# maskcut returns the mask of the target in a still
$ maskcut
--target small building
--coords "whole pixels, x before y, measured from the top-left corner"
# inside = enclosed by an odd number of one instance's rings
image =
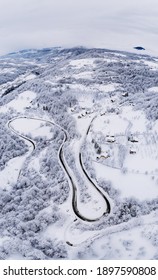
[[[114,143],[116,141],[115,136],[111,135],[107,135],[106,137],[106,141],[110,143]]]
[[[129,153],[132,154],[136,154],[136,150],[132,149],[130,149]]]
[[[101,116],[105,115],[105,112],[101,112],[100,115]]]
[[[124,97],[128,97],[128,93],[127,92],[123,92],[125,93],[122,93],[123,98]]]
[[[96,159],[98,160],[96,161],[101,160],[104,159],[102,160],[109,158],[110,156],[108,153],[107,154],[99,156],[98,155]]]
[[[128,136],[128,141],[132,142],[133,143],[138,143],[139,142],[137,138],[132,135],[130,136]]]

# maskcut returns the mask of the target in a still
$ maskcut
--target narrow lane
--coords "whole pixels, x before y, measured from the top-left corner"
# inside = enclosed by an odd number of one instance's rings
[[[85,175],[91,184],[99,193],[103,198],[105,201],[107,205],[107,209],[106,212],[103,213],[103,215],[108,214],[111,212],[111,208],[109,200],[107,198],[103,193],[98,187],[92,180],[89,176],[87,172],[84,167],[82,160],[81,151],[79,154],[79,159],[81,167]]]

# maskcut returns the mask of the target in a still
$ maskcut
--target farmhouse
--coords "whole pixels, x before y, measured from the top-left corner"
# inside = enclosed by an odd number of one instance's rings
[[[128,141],[132,142],[133,143],[138,143],[139,142],[137,138],[132,135],[128,137]]]
[[[132,154],[136,154],[136,150],[132,149],[130,149],[129,153]]]
[[[127,92],[123,92],[125,93],[122,93],[123,98],[124,97],[128,97],[128,93]]]
[[[106,141],[110,143],[114,143],[116,141],[115,136],[111,135],[107,135],[106,137]]]
[[[103,160],[109,158],[111,156],[108,154],[106,155],[102,155],[99,157],[98,155],[96,159],[98,160],[96,161],[103,159]]]

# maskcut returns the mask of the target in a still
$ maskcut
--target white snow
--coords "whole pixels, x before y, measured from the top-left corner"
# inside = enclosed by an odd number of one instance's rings
[[[73,77],[77,79],[91,79],[92,78],[92,74],[89,70],[89,72],[87,71],[83,71],[85,72],[76,73],[78,74],[73,74]]]
[[[120,192],[120,196],[129,198],[130,197],[134,197],[140,199],[141,201],[147,199],[153,199],[157,196],[158,186],[156,182],[152,180],[152,178],[144,174],[129,173],[123,174],[120,169],[113,168],[100,164],[102,163],[93,162],[93,164],[95,168],[97,176],[97,178],[103,178],[107,180],[111,181],[114,188],[119,190]]]
[[[32,169],[36,171],[42,179],[43,181],[47,181],[47,179],[40,171],[41,166],[40,162],[42,158],[43,160],[44,156],[45,158],[46,152],[48,148],[47,147],[41,151],[38,155],[39,156],[32,157],[30,160],[28,164],[28,170],[30,170],[31,172]]]
[[[35,74],[29,74],[29,75],[25,77],[25,79],[26,81],[31,80],[37,77],[36,76]]]
[[[90,199],[86,202],[82,203],[78,200],[78,204],[79,210],[84,216],[91,219],[95,219],[101,216],[105,211],[106,213],[106,206],[105,201],[101,195],[99,193],[86,178],[86,177],[83,172],[79,162],[79,155],[80,149],[85,137],[88,128],[91,123],[92,119],[95,117],[95,113],[91,113],[90,116],[86,115],[82,118],[78,118],[78,114],[74,114],[73,116],[75,117],[76,121],[77,129],[81,136],[79,140],[72,141],[71,144],[71,148],[75,156],[75,163],[77,167],[77,169],[81,175],[85,183],[87,188],[86,192],[90,195]],[[93,104],[91,96],[85,98],[84,101],[84,108],[90,107]],[[80,186],[78,186],[78,190],[79,192],[78,197],[80,194]],[[78,185],[77,181],[75,185]],[[74,179],[74,173],[72,176],[73,176]]]
[[[12,184],[15,184],[17,181],[19,174],[20,170],[21,170],[24,163],[26,159],[30,153],[31,152],[29,152],[24,155],[19,157],[16,157],[10,160],[6,163],[6,167],[0,173],[0,186],[1,188],[5,188],[10,189]]]
[[[67,236],[72,244],[74,244],[74,247],[69,248],[69,259],[73,259],[78,258],[78,249],[81,254],[83,259],[99,259],[108,260],[117,259],[123,260],[127,259],[132,260],[152,259],[157,253],[157,247],[153,245],[154,240],[152,235],[156,236],[158,219],[157,216],[157,211],[156,211],[148,215],[135,218],[123,223],[117,225],[109,226],[97,231],[90,231],[90,225],[89,229],[83,231],[75,227],[75,223],[71,223],[69,228],[69,232],[67,232]]]
[[[12,68],[6,68],[0,69],[0,74],[14,73],[16,69],[17,68],[10,67]]]
[[[116,90],[119,85],[114,83],[104,84],[95,84],[88,87],[78,83],[69,85],[70,89],[74,89],[74,94],[78,99],[78,104],[73,108],[69,108],[69,113],[75,118],[76,124],[76,128],[80,135],[77,139],[71,139],[69,144],[74,156],[77,170],[84,181],[88,197],[84,202],[80,200],[82,194],[80,190],[82,186],[79,185],[74,171],[67,166],[70,174],[74,179],[78,191],[77,198],[78,208],[81,214],[90,219],[94,219],[100,217],[106,210],[105,201],[85,177],[80,165],[79,158],[79,154],[82,143],[86,140],[89,145],[87,153],[91,161],[92,168],[96,171],[96,181],[102,178],[111,182],[113,188],[118,190],[118,201],[127,198],[133,197],[137,199],[141,202],[157,198],[158,190],[158,170],[157,166],[158,152],[157,137],[158,125],[158,121],[152,123],[147,120],[143,111],[134,111],[131,106],[118,107],[116,95],[112,104],[110,96],[103,99],[104,93],[112,92]],[[102,223],[106,217],[96,223],[86,223],[77,218],[72,208],[72,191],[70,187],[69,198],[61,205],[55,206],[59,215],[59,220],[45,228],[40,235],[43,239],[50,239],[59,242],[63,242],[67,247],[69,258],[79,258],[78,252],[82,251],[83,258],[88,259],[152,259],[157,252],[157,248],[153,243],[152,239],[157,230],[157,226],[158,222],[157,213],[152,213],[147,216],[142,216],[120,224],[102,227]],[[27,118],[23,117],[14,120],[11,125],[19,133],[33,139],[38,136],[46,138],[49,141],[53,137],[52,126],[41,120],[37,120],[29,118],[30,112],[28,109],[32,107],[31,101],[36,97],[36,93],[31,91],[24,91],[14,100],[0,108],[0,112],[7,113],[10,109],[14,109],[18,113],[29,113]],[[49,145],[38,154],[31,155],[32,149],[32,145],[30,145],[30,151],[23,156],[11,159],[6,165],[4,170],[0,172],[0,187],[4,189],[10,190],[13,183],[17,182],[20,171],[27,157],[30,156],[27,161],[28,172],[35,170],[41,176],[41,180],[45,181],[49,179],[41,174],[40,165],[41,160],[45,157]],[[70,61],[68,69],[71,69],[75,78],[83,78],[92,79],[95,74],[91,71],[95,65],[95,61],[100,58],[80,59]],[[101,155],[102,159],[96,160],[96,152],[92,143],[91,139],[100,140],[102,135],[103,142],[98,143],[102,149]],[[122,166],[117,167],[119,144],[126,148],[126,152]],[[53,207],[54,203],[53,198],[50,201],[50,206],[42,210],[42,211],[51,216],[55,211]],[[103,58],[103,61],[110,62],[115,62],[123,59],[124,55],[118,54],[114,54],[114,59]],[[60,75],[45,80],[45,83],[49,83],[56,88],[58,79],[61,79]],[[153,62],[145,61],[143,62],[153,69],[158,69],[158,62]],[[28,74],[23,77],[26,80],[35,79],[35,74]],[[40,107],[37,115],[46,118],[47,111],[44,114]],[[150,87],[149,92],[158,92],[158,87]],[[127,138],[130,133],[137,143],[134,143]],[[14,259],[23,257],[17,254],[9,256]],[[0,238],[0,246],[8,239]],[[111,114],[109,109],[119,109],[119,115],[114,110]],[[115,205],[115,201],[109,200],[113,209]],[[86,134],[92,120],[92,124],[87,137]],[[69,248],[67,241],[75,245]],[[32,109],[31,117],[36,117]],[[130,154],[131,150],[136,151],[136,154]],[[64,77],[70,77],[69,71]],[[111,165],[108,165],[111,159]],[[108,159],[105,157],[109,155]]]
[[[93,138],[97,139],[97,135],[100,135],[100,131],[104,135],[105,139],[104,141],[100,143],[102,150],[102,157],[109,149],[110,157],[107,161],[107,159],[100,160],[96,163],[96,156],[92,157],[94,167],[96,171],[96,177],[111,181],[114,188],[119,189],[121,197],[129,197],[134,196],[141,200],[148,199],[152,199],[157,196],[158,182],[158,171],[157,167],[158,147],[154,135],[154,130],[158,129],[154,126],[152,131],[148,131],[148,122],[143,111],[135,111],[129,106],[123,107],[121,112],[118,116],[114,113],[107,113],[106,110],[107,107],[105,98],[105,103],[101,105],[106,113],[101,116],[96,114],[96,117],[93,122],[90,132],[90,142],[92,137]],[[118,148],[120,144],[126,148],[126,152],[122,167],[119,166],[119,158]],[[83,136],[85,134],[86,129],[83,129],[88,121],[86,117],[77,120],[78,129]],[[128,140],[128,134],[137,134],[134,138],[139,142],[133,143]],[[106,142],[108,138],[116,140],[108,145]],[[136,154],[130,154],[130,150],[136,151]],[[126,171],[124,174],[120,168]],[[109,163],[111,159],[111,163],[109,167]]]
[[[3,242],[10,240],[9,239],[6,235],[5,237],[1,237],[0,240],[0,246],[4,245],[3,244]]]
[[[108,62],[106,63],[118,62],[118,59],[106,58],[100,59],[102,61]],[[116,55],[117,56],[116,54],[112,54],[112,55]]]
[[[117,57],[123,57],[123,58],[127,57],[127,55],[119,53],[112,53],[113,56],[113,54]]]
[[[86,196],[84,202],[81,201],[81,191],[80,189],[81,187],[72,169],[70,168],[69,167],[67,163],[65,163],[66,167],[76,186],[78,194],[77,195],[77,204],[79,212],[85,217],[89,219],[96,219],[102,216],[105,211],[106,213],[107,206],[104,199],[100,194],[86,178],[80,166],[80,169],[81,175],[86,185],[86,192],[88,196],[88,199]],[[71,148],[75,154],[76,155],[75,158],[77,169],[80,165],[78,162],[80,146],[82,142],[82,138],[81,137],[80,141],[75,141],[75,142],[73,146],[71,144]]]
[[[96,258],[107,259],[132,259],[130,260],[137,259],[150,259],[154,256],[153,255],[157,253],[156,247],[152,245],[150,240],[149,240],[143,236],[142,235],[143,230],[143,226],[138,227],[128,230],[126,230],[109,234],[109,235],[96,240],[93,245],[92,248]],[[148,229],[149,231],[150,229],[150,225]]]
[[[18,132],[24,135],[30,135],[32,139],[38,136],[45,137],[48,139],[51,139],[53,135],[52,134],[50,130],[53,127],[47,124],[45,121],[33,119],[26,118],[20,117],[22,118],[15,119],[12,123],[13,128]]]
[[[153,92],[158,93],[158,87],[152,87],[148,89],[149,92]]]
[[[132,107],[128,106],[126,106],[122,108],[122,110],[121,117],[128,121],[128,122],[130,121],[132,125],[130,129],[131,134],[132,133],[136,133],[138,132],[139,134],[147,131],[147,120],[144,112],[140,110],[141,111],[134,111]]]
[[[120,116],[114,114],[110,114],[112,115],[106,113],[105,116],[99,116],[94,120],[93,125],[93,130],[95,131],[99,131],[99,130],[104,133],[105,137],[107,135],[114,135],[121,134],[125,134],[126,129],[128,125],[128,121],[127,123],[126,119],[120,118]],[[105,108],[106,110],[106,106],[105,104]]]
[[[80,84],[76,83],[75,84],[71,84],[70,87],[70,88],[75,90],[78,91],[88,91],[87,86],[85,85]]]
[[[114,84],[106,84],[104,85],[98,85],[98,89],[101,91],[108,92],[114,92],[112,91],[116,90],[116,86],[118,85]]]
[[[9,256],[9,257],[5,259],[8,260],[19,260],[17,261],[21,260],[25,260],[25,258],[18,252],[10,255]],[[11,240],[10,242],[12,242]]]
[[[77,67],[75,68],[80,68],[86,66],[93,66],[93,64],[95,60],[95,58],[88,58],[86,59],[81,59],[71,60],[69,64],[72,66]]]
[[[137,148],[137,153],[133,155],[131,154],[129,154],[127,155],[123,165],[128,171],[132,171],[140,173],[144,173],[146,172],[152,175],[153,173],[154,175],[158,166],[157,164],[157,160],[158,156],[156,158],[154,155],[150,155],[152,156],[150,157],[146,155],[144,155],[142,156],[139,152]],[[156,149],[157,151],[157,146]],[[158,176],[158,173],[157,174]]]
[[[29,119],[21,118],[19,119],[15,119],[11,124],[14,129],[18,132],[24,135],[30,135],[31,137],[42,136],[46,137],[47,139],[51,139],[52,136],[52,132],[50,132],[50,126],[46,126],[46,123],[43,121]],[[11,187],[11,184],[16,183],[17,179],[18,179],[19,173],[26,159],[30,154],[32,151],[32,146],[26,139],[26,144],[30,146],[30,151],[25,154],[25,155],[18,157],[16,157],[10,160],[6,163],[6,167],[0,173],[0,187],[3,188],[7,188],[7,189]],[[37,158],[32,161],[29,167],[36,167],[39,173],[40,166],[39,163],[39,159],[40,157],[44,155],[44,151],[43,151],[38,159]]]
[[[26,107],[31,107],[31,101],[36,98],[36,93],[32,91],[25,91],[20,94],[14,99],[7,104],[3,106],[0,107],[0,111],[1,113],[5,113],[8,112],[9,109],[13,109],[17,111],[18,112],[23,113],[25,111]]]
[[[148,65],[152,70],[158,70],[158,62],[155,61],[155,62],[144,60],[144,64]]]

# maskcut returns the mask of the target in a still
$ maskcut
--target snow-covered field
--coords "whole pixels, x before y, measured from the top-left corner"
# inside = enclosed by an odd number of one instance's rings
[[[33,139],[38,136],[43,137],[47,139],[52,139],[50,138],[54,135],[51,132],[51,126],[46,123],[45,121],[33,119],[29,118],[31,119],[20,117],[22,118],[17,119],[16,118],[12,124],[13,128],[19,133],[27,136],[28,134]]]
[[[36,97],[36,93],[35,93],[31,91],[25,91],[23,92],[16,97],[18,98],[16,98],[5,105],[0,107],[0,113],[7,113],[9,109],[16,110],[16,111],[21,113],[25,112],[25,109],[30,106],[31,106],[31,104],[32,100]]]
[[[157,236],[158,212],[158,138],[157,99],[158,86],[157,77],[157,59],[133,54],[91,50],[91,55],[85,50],[79,49],[76,55],[73,49],[69,52],[59,49],[51,52],[45,57],[43,53],[36,59],[36,51],[26,53],[28,58],[10,56],[10,69],[21,67],[23,61],[26,68],[26,72],[18,76],[1,83],[2,92],[0,105],[1,125],[2,132],[0,142],[2,154],[0,164],[0,203],[2,211],[0,215],[0,258],[5,259],[61,259],[156,259],[158,247]],[[1,61],[2,68],[0,74],[8,74],[4,67],[9,61],[9,57]],[[17,88],[17,81],[21,81]]]
[[[111,114],[106,114],[102,116],[98,116],[94,121],[91,133],[90,138],[97,137],[100,142],[102,152],[99,160],[96,160],[96,155],[93,155],[93,163],[97,173],[97,177],[101,177],[111,181],[114,187],[120,191],[121,196],[125,197],[129,197],[133,196],[142,200],[150,198],[151,199],[157,196],[158,180],[158,170],[157,166],[158,158],[158,145],[155,137],[156,133],[156,129],[148,131],[148,127],[149,123],[145,117],[144,113],[140,111],[135,111],[129,107],[124,107],[122,111],[119,115]],[[124,149],[125,154],[123,159],[119,158],[121,157],[120,145],[122,145],[122,149]],[[102,140],[99,139],[100,131],[105,138]],[[113,143],[108,143],[110,137],[111,135],[111,139],[115,139]],[[132,136],[135,141],[137,142],[132,142]],[[108,158],[104,155],[110,154]],[[131,136],[131,140],[127,140],[130,138]]]

